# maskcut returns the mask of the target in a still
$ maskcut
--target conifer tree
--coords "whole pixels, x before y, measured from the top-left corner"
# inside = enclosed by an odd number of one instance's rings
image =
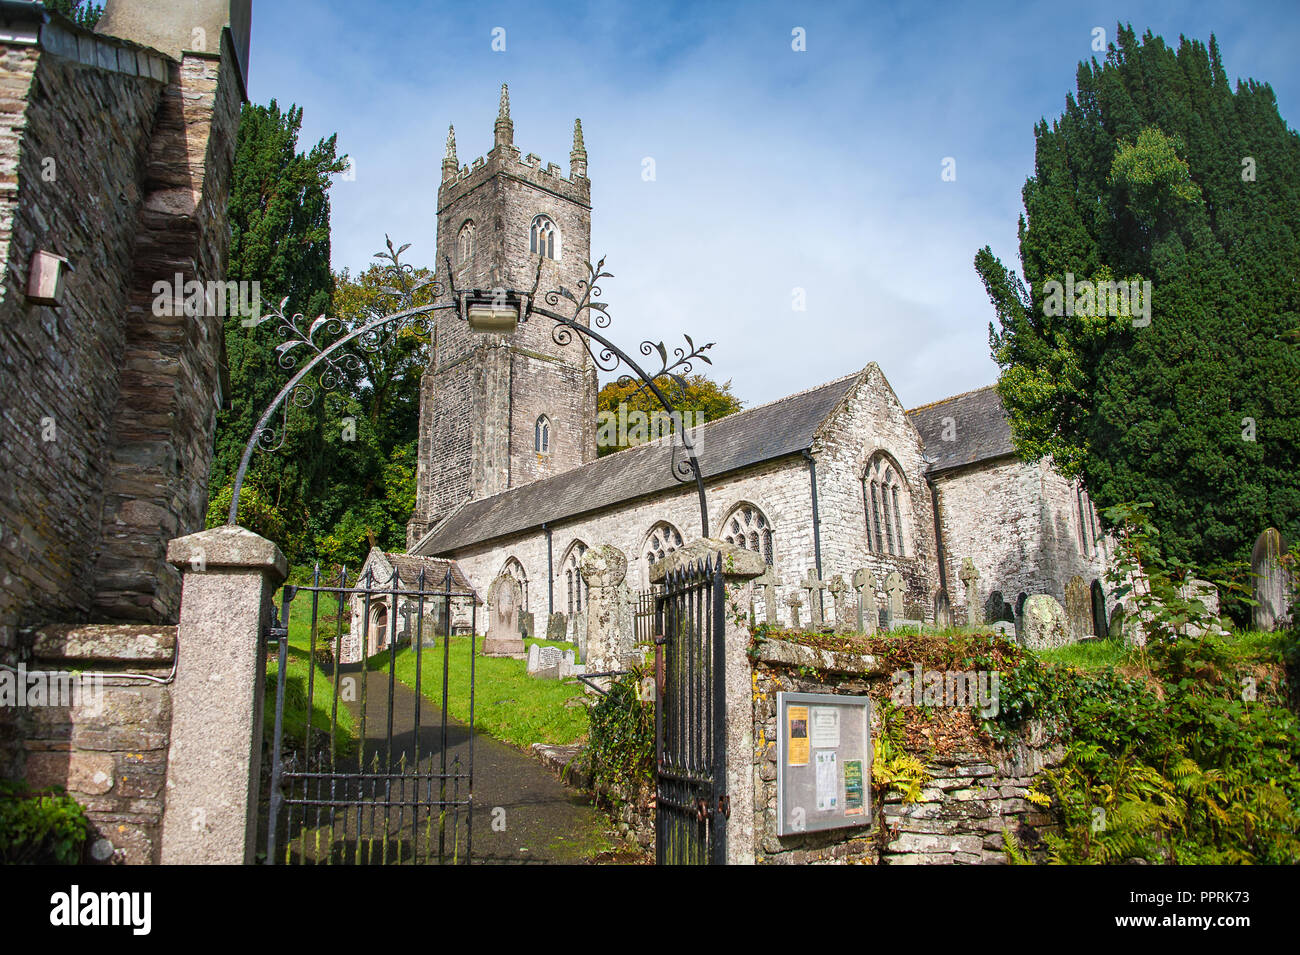
[[[1022,278],[1002,265],[986,245],[974,259],[998,318],[990,327],[991,354],[1003,370],[997,388],[1010,416],[1016,451],[1029,460],[1049,454],[1062,474],[1083,478],[1100,510],[1125,501],[1150,501],[1166,554],[1203,565],[1246,556],[1259,531],[1272,524],[1295,535],[1300,526],[1300,353],[1289,337],[1300,322],[1300,137],[1282,121],[1271,87],[1251,79],[1231,86],[1214,37],[1208,45],[1181,37],[1176,51],[1148,31],[1140,40],[1130,27],[1121,27],[1104,63],[1081,64],[1063,115],[1035,126],[1036,168],[1024,187],[1019,239]],[[1124,296],[1150,282],[1150,296]]]

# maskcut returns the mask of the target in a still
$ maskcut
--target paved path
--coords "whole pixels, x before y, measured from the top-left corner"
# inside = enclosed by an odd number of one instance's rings
[[[539,760],[480,731],[473,740],[473,825],[471,859],[476,863],[582,863],[595,852],[609,847],[608,822],[586,795],[562,784]],[[334,832],[351,852],[356,846],[355,833],[361,832],[363,845],[386,832],[392,842],[417,845],[417,857],[437,862],[439,821],[425,809],[401,807],[403,799],[426,804],[437,795],[438,783],[427,776],[419,786],[408,780],[403,787],[393,783],[385,794],[382,784],[351,823]],[[434,774],[441,772],[443,747],[440,707],[418,699],[414,691],[398,681],[394,687],[391,752],[394,765],[405,755],[408,767],[415,761],[417,744],[421,773]],[[388,674],[371,672],[366,687],[365,764],[367,768],[388,763]],[[446,760],[450,771],[458,758],[464,773],[471,759],[468,727],[449,718],[446,730]],[[463,850],[466,830],[463,809],[459,820],[449,824],[443,845],[449,855],[457,841]],[[360,728],[360,703],[348,703]],[[420,706],[419,733],[414,732],[417,700]],[[355,761],[349,760],[343,770],[355,771]]]

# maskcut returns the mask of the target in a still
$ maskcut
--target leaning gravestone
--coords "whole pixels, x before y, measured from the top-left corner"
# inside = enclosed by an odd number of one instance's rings
[[[1253,595],[1257,604],[1252,609],[1252,623],[1256,630],[1274,631],[1288,625],[1291,616],[1292,582],[1280,559],[1287,549],[1285,540],[1275,528],[1269,528],[1259,536],[1252,551],[1251,567],[1254,584]]]
[[[503,656],[524,657],[525,646],[520,635],[519,617],[522,601],[522,588],[516,579],[508,575],[502,575],[495,580],[489,589],[488,608],[489,620],[488,631],[483,644],[483,653],[487,656]]]
[[[1091,633],[1091,596],[1087,585],[1081,576],[1075,574],[1067,583],[1065,589],[1065,606],[1066,626],[1069,642],[1078,642]]]
[[[1116,603],[1110,615],[1108,627],[1108,634],[1109,639],[1118,641],[1124,638],[1125,614],[1125,609],[1121,603]]]
[[[1023,607],[1022,616],[1022,641],[1025,647],[1035,650],[1061,646],[1068,642],[1065,613],[1059,602],[1053,596],[1046,594],[1035,594],[1028,597]]]

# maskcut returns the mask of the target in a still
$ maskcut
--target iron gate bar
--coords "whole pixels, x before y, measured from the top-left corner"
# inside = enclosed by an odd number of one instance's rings
[[[376,862],[431,861],[433,813],[438,813],[439,838],[436,861],[448,861],[447,825],[452,825],[451,862],[469,862],[472,849],[472,778],[476,609],[473,592],[455,590],[449,568],[440,590],[429,589],[426,572],[419,571],[414,589],[405,589],[397,568],[385,586],[379,586],[372,567],[350,587],[345,567],[334,584],[322,585],[318,565],[310,587],[287,585],[282,595],[284,621],[289,621],[293,599],[305,589],[312,593],[302,764],[297,753],[285,754],[285,700],[289,659],[288,627],[278,632],[276,701],[267,846],[267,862]],[[469,637],[470,705],[467,769],[459,753],[449,759],[448,702],[452,607],[455,598],[470,598],[471,630]],[[354,636],[361,644],[359,720],[355,771],[342,771],[336,739],[342,674],[344,615],[354,600],[361,612],[361,627]],[[424,615],[430,603],[443,608],[443,702],[437,763],[422,749]],[[390,601],[384,609],[389,697],[381,730],[383,738],[368,739],[367,731],[372,722],[368,685],[372,669],[368,653],[373,611],[381,598]],[[330,727],[317,729],[315,718],[320,639],[320,595],[335,597]],[[411,742],[396,753],[396,657],[403,639],[412,639],[416,669]],[[404,601],[405,626],[398,632],[399,600]],[[283,859],[279,859],[281,828],[284,832]],[[462,845],[461,811],[467,824]]]

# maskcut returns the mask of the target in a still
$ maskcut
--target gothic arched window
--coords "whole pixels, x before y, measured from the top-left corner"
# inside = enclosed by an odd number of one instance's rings
[[[723,539],[728,542],[760,554],[768,565],[772,565],[774,561],[773,542],[773,532],[770,522],[762,512],[752,504],[743,503],[736,506],[723,523]]]
[[[867,531],[868,548],[872,553],[902,556],[906,554],[903,514],[909,512],[908,494],[896,463],[884,453],[875,456],[869,463],[863,478],[864,505]]]
[[[530,229],[530,252],[555,260],[559,259],[559,232],[553,221],[547,215],[537,215],[532,221]]]
[[[566,581],[569,615],[582,612],[585,601],[587,586],[579,570],[581,560],[587,549],[587,545],[579,540],[571,545],[562,564]]]
[[[472,219],[466,221],[461,228],[458,236],[457,251],[457,264],[462,268],[468,266],[472,259],[475,228],[475,224]]]
[[[551,426],[549,419],[546,415],[540,415],[535,424],[535,451],[539,454],[547,454],[550,450]]]
[[[683,545],[683,539],[679,529],[667,522],[659,522],[653,526],[646,538],[643,553],[648,581],[649,568],[655,563],[662,560],[667,556]]]

